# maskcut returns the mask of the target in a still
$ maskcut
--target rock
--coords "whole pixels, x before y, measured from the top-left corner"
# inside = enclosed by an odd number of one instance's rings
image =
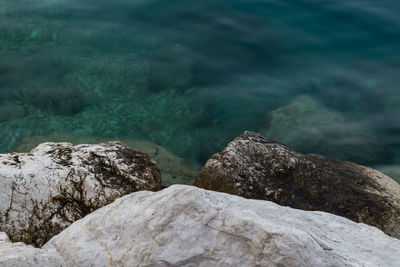
[[[61,266],[65,266],[63,259],[56,253],[47,251],[29,246],[22,243],[11,243],[7,236],[4,232],[0,232],[0,266],[7,266],[30,267],[35,266],[40,267],[47,266],[56,267]]]
[[[6,232],[13,242],[20,241],[37,246],[41,245],[75,221],[90,213],[94,210],[110,203],[117,198],[129,193],[141,190],[159,190],[161,186],[160,172],[156,164],[148,155],[130,148],[119,142],[109,142],[96,145],[82,145],[74,146],[69,143],[45,143],[38,146],[29,153],[13,153],[0,155],[0,230]]]
[[[297,151],[308,153],[318,153],[328,157],[365,163],[375,162],[382,154],[377,145],[379,142],[371,132],[366,129],[361,123],[348,120],[345,116],[338,112],[327,108],[309,96],[307,95],[299,95],[286,105],[270,112],[268,121],[260,131],[262,135],[290,146]]]
[[[375,170],[356,164],[328,159],[320,155],[312,154],[302,154],[292,151],[289,147],[251,132],[244,132],[220,152],[216,154],[205,164],[194,185],[207,189],[229,193],[249,198],[269,200],[282,205],[305,210],[318,210],[331,213],[377,227],[390,236],[400,238],[400,185],[385,175]]]
[[[353,222],[347,219],[323,212],[308,212],[280,206],[271,202],[256,200],[248,200],[235,196],[201,189],[191,186],[175,185],[155,193],[144,191],[134,193],[123,197],[76,222],[45,244],[44,249],[51,251],[57,251],[69,266],[261,266],[396,266],[400,261],[400,240],[389,237],[376,228]]]
[[[163,186],[169,186],[173,184],[183,184],[192,185],[196,179],[200,171],[200,168],[191,165],[181,158],[177,156],[170,151],[163,147],[148,141],[126,138],[120,140],[128,146],[148,154],[157,164],[161,171],[161,180]],[[40,136],[30,137],[23,139],[20,145],[13,150],[16,152],[27,152],[39,144],[46,142],[68,142],[76,145],[79,144],[94,144],[109,141],[104,138],[85,136],[59,135],[51,135],[49,136]]]

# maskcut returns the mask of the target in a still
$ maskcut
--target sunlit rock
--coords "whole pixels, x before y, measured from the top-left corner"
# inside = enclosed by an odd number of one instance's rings
[[[151,142],[142,140],[122,138],[121,141],[129,147],[136,149],[149,155],[157,164],[161,171],[162,186],[168,186],[174,184],[185,184],[192,185],[196,179],[200,171],[199,167],[191,165],[183,159],[177,156],[167,149]],[[45,142],[69,142],[76,145],[79,144],[94,144],[108,141],[104,138],[83,136],[63,135],[51,135],[49,136],[40,136],[30,137],[23,139],[20,145],[13,150],[17,152],[26,152],[38,145]]]
[[[66,266],[63,260],[57,253],[45,251],[45,250],[32,247],[19,242],[17,243],[11,243],[7,236],[4,232],[0,232],[0,266],[33,267],[41,267],[46,266],[57,267]]]
[[[155,162],[146,154],[130,148],[119,142],[110,142],[94,145],[82,145],[74,146],[69,143],[44,143],[35,148],[29,153],[13,153],[0,155],[0,230],[6,232],[13,242],[20,241],[37,246],[41,246],[52,237],[80,218],[126,194],[141,190],[159,190],[161,186],[160,172]]]
[[[347,219],[323,212],[309,212],[283,207],[271,202],[258,200],[249,200],[236,196],[205,190],[190,186],[176,185],[155,193],[143,191],[125,196],[81,219],[50,240],[44,247],[48,251],[57,251],[69,266],[296,266],[396,266],[400,260],[400,240],[388,236],[376,228],[353,222]]]
[[[220,152],[216,154],[205,164],[194,185],[207,189],[234,194],[248,198],[269,200],[285,206],[307,210],[317,210],[324,211],[377,227],[389,235],[400,238],[400,185],[390,178],[376,170],[348,162],[332,160],[316,154],[303,154],[295,152],[286,146],[252,132],[244,132]]]

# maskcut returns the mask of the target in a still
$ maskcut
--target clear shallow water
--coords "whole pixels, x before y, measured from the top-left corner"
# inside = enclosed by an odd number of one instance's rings
[[[0,152],[11,151],[26,137],[51,134],[104,137],[118,139],[127,137],[145,139],[169,148],[192,163],[201,164],[244,130],[256,131],[292,146],[302,152],[320,153],[332,158],[348,160],[372,166],[400,164],[400,2],[389,0],[377,1],[367,0],[327,1],[319,0],[266,1],[238,0],[225,1],[209,0],[200,1],[116,0],[50,0],[38,1],[16,0],[0,0]]]

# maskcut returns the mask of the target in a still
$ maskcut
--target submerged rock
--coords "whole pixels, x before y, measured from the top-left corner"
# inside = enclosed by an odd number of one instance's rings
[[[29,153],[13,153],[0,155],[0,230],[6,232],[13,242],[20,241],[37,246],[41,246],[52,237],[80,218],[126,194],[141,190],[159,190],[161,186],[160,172],[156,164],[148,155],[130,148],[119,142],[109,142],[104,144],[74,146],[69,143],[45,143],[38,146]]]
[[[35,248],[31,246],[28,246],[22,243],[11,243],[7,236],[4,232],[0,232],[0,266],[4,266],[31,267],[35,266],[40,267],[46,266],[57,267],[65,266],[63,259],[55,252],[49,252],[42,249]]]
[[[283,207],[268,201],[250,200],[235,196],[201,189],[192,186],[176,185],[155,193],[144,191],[127,195],[81,219],[50,240],[44,247],[48,251],[57,251],[69,266],[235,266],[394,266],[400,261],[400,240],[389,237],[376,228],[353,222],[347,219],[323,212],[309,212]]]
[[[268,122],[260,131],[263,135],[288,145],[297,151],[317,153],[330,157],[346,160],[362,162],[366,163],[370,162],[374,162],[381,156],[378,144],[379,140],[360,123],[348,120],[342,113],[333,110],[326,107],[308,95],[299,95],[286,105],[270,112]]]
[[[192,185],[196,179],[200,171],[200,168],[191,165],[183,159],[177,156],[167,149],[151,142],[137,139],[126,138],[120,140],[130,147],[136,149],[149,155],[157,164],[161,171],[161,180],[163,186],[169,186],[173,184],[183,184]],[[25,138],[18,147],[14,148],[14,151],[19,152],[26,152],[38,145],[45,142],[69,142],[75,144],[93,144],[108,141],[104,138],[84,136],[60,135],[51,135],[49,136],[38,136]]]
[[[327,159],[321,155],[297,153],[286,146],[252,132],[244,132],[220,152],[216,154],[205,164],[194,185],[207,189],[234,194],[248,198],[269,200],[282,205],[305,210],[317,210],[324,211],[377,227],[390,236],[400,238],[400,185],[387,176],[375,170],[352,163]]]
[[[163,147],[148,141],[132,139],[123,139],[124,142],[130,146],[149,155],[157,164],[161,171],[161,178],[163,186],[169,186],[175,184],[183,184],[192,185],[195,181],[200,171],[200,167],[193,166],[167,149]]]

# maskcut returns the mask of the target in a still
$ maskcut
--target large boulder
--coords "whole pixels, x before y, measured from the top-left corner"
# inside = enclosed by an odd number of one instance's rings
[[[40,246],[52,237],[60,232],[72,223],[99,208],[126,194],[141,190],[159,190],[161,186],[160,172],[154,161],[146,154],[130,148],[119,142],[110,142],[94,145],[82,145],[74,146],[69,143],[45,143],[38,146],[29,153],[13,153],[0,155],[0,230],[6,232],[13,242],[21,241],[25,243]]]
[[[163,186],[169,186],[173,184],[183,184],[192,185],[196,179],[200,171],[200,167],[194,166],[190,164],[167,149],[154,143],[148,141],[130,138],[124,138],[120,140],[130,147],[136,149],[149,155],[157,164],[161,171],[161,180]],[[36,136],[24,138],[19,145],[12,150],[16,152],[28,152],[38,145],[45,142],[68,142],[76,145],[79,144],[94,144],[108,141],[108,139],[99,137],[72,135],[49,135],[47,136]]]
[[[31,267],[35,266],[40,267],[46,266],[57,267],[65,266],[63,259],[57,254],[59,253],[50,252],[20,243],[11,243],[7,236],[4,232],[0,232],[0,266],[3,267],[15,266],[18,267]]]
[[[400,261],[400,240],[388,236],[376,228],[353,222],[347,219],[323,212],[309,212],[283,207],[271,202],[256,200],[247,200],[240,197],[183,185],[175,185],[155,193],[145,191],[134,193],[123,197],[76,222],[48,242],[43,249],[58,252],[69,266],[232,266],[396,266]]]
[[[400,185],[387,176],[373,169],[348,162],[330,160],[320,155],[297,153],[286,146],[252,132],[244,132],[220,152],[216,154],[205,164],[194,185],[207,189],[234,194],[248,198],[269,200],[282,205],[305,210],[315,210],[324,211],[348,218],[354,221],[368,224],[377,227],[389,235],[400,238]]]

